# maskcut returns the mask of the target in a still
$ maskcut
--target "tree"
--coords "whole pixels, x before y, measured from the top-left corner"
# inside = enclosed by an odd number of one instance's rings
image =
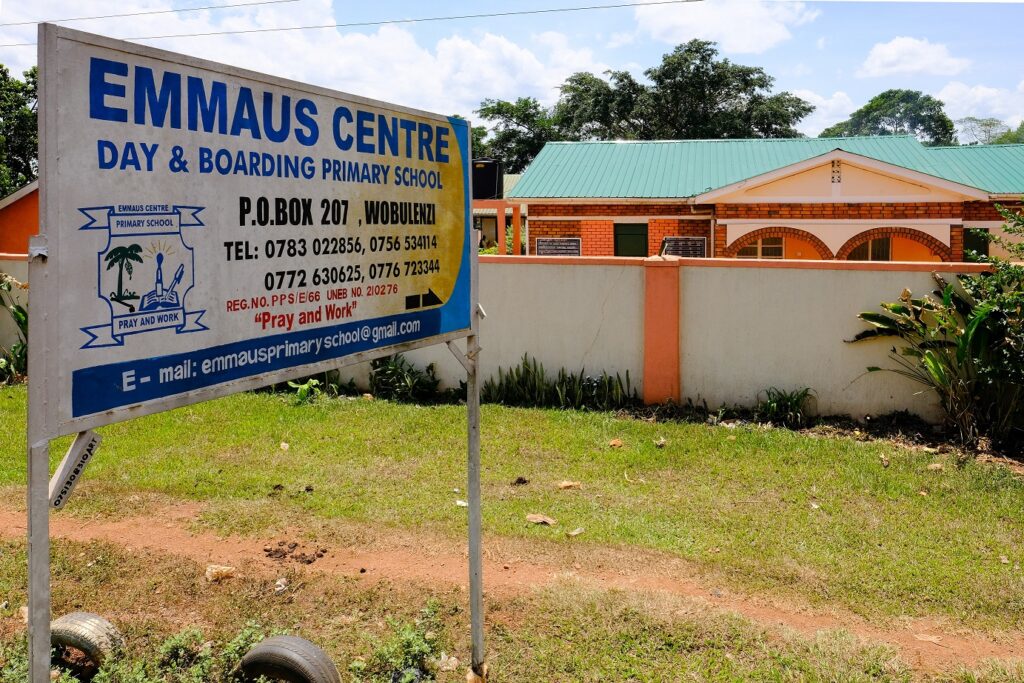
[[[849,119],[824,130],[819,137],[843,137],[855,135],[914,135],[927,145],[956,145],[955,127],[952,120],[945,114],[942,102],[919,91],[891,89],[873,97],[867,104],[853,113]]]
[[[1000,135],[992,141],[992,144],[1020,144],[1024,143],[1024,121],[1014,130],[1010,130]]]
[[[37,176],[38,167],[37,160],[38,137],[37,128],[37,68],[33,67],[24,73],[24,82],[12,77],[8,69],[0,64],[0,196],[5,196],[34,180]]]
[[[1008,126],[997,118],[979,118],[970,116],[956,120],[955,123],[961,132],[965,144],[992,144],[996,139],[1010,131]]]
[[[569,77],[561,87],[561,96],[555,108],[554,116],[560,131],[568,139],[578,140],[641,139],[651,139],[653,135],[650,119],[652,108],[650,88],[638,82],[628,71],[607,71],[608,81],[588,72],[577,73]]]
[[[692,40],[663,57],[661,65],[647,70],[645,74],[651,80],[650,99],[652,106],[652,136],[657,139],[695,139],[796,137],[800,135],[794,126],[814,110],[813,106],[788,92],[769,94],[774,81],[762,68],[735,64],[727,59],[719,59],[715,42]]]
[[[493,123],[493,134],[489,142],[490,154],[504,161],[504,171],[511,173],[520,173],[526,168],[547,142],[563,139],[557,128],[551,111],[543,107],[534,97],[522,97],[513,102],[489,99],[483,101],[478,112],[483,119]]]
[[[503,158],[511,172],[523,170],[548,140],[622,140],[799,137],[796,124],[814,110],[812,105],[788,92],[771,93],[774,80],[759,67],[739,65],[720,58],[715,42],[692,40],[663,56],[661,64],[644,72],[650,83],[642,83],[627,71],[607,71],[604,77],[582,71],[571,76],[562,84],[558,103],[549,111],[532,98],[520,98],[516,102],[485,100],[478,112],[484,119],[495,123],[495,134],[490,142],[493,155]]]

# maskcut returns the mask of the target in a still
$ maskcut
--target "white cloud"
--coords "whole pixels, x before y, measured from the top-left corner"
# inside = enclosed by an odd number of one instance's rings
[[[968,116],[973,116],[981,118],[992,117],[1002,120],[1014,128],[1024,120],[1024,80],[1014,90],[981,85],[971,86],[959,81],[953,81],[946,84],[935,96],[943,102],[946,113],[954,120]]]
[[[612,34],[606,44],[606,48],[613,49],[633,44],[636,40],[637,36],[637,32],[617,32]]]
[[[952,57],[946,45],[939,43],[932,43],[926,39],[899,36],[886,43],[878,43],[872,47],[865,61],[857,73],[858,77],[874,77],[894,75],[938,75],[951,76],[962,72],[970,66],[970,59]]]
[[[635,14],[639,29],[657,40],[674,45],[696,38],[717,41],[725,53],[761,53],[791,38],[790,28],[811,22],[819,15],[819,11],[808,9],[802,2],[774,2],[763,0],[707,0],[703,2],[671,6],[657,6],[636,8]]]
[[[838,91],[827,97],[809,90],[793,90],[793,94],[807,101],[815,107],[815,111],[801,122],[797,127],[801,132],[809,136],[817,136],[824,129],[847,118],[856,108],[850,97],[844,92]]]
[[[533,96],[549,105],[557,99],[559,85],[573,72],[584,70],[600,73],[609,67],[595,60],[589,48],[575,48],[563,33],[543,32],[522,45],[490,32],[468,38],[454,33],[430,45],[422,45],[410,30],[389,24],[369,32],[340,33],[338,29],[243,34],[142,41],[158,47],[356,94],[446,114],[455,112],[471,118],[482,99]],[[121,37],[334,24],[332,0],[304,0],[300,2],[220,11],[151,15],[122,19],[72,23],[74,28]],[[5,4],[4,22],[44,18],[111,14],[111,5],[104,0],[44,0],[33,3]],[[0,48],[0,61],[17,74],[35,63],[35,48]],[[118,13],[171,9],[171,0],[128,0],[117,5]],[[0,28],[0,44],[36,41],[35,26]]]
[[[818,50],[824,50],[826,46],[827,42],[826,37],[822,36],[816,40],[816,46]]]

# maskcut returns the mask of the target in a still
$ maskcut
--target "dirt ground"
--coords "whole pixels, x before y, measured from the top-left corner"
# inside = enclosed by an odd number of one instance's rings
[[[698,576],[684,561],[656,553],[584,546],[537,552],[523,541],[485,539],[485,587],[490,595],[510,597],[569,578],[595,589],[663,593],[686,599],[696,611],[724,611],[736,613],[770,629],[785,628],[810,636],[821,630],[843,629],[867,641],[893,645],[904,660],[920,672],[947,670],[959,665],[970,667],[988,659],[1024,658],[1024,634],[985,634],[967,631],[943,620],[907,619],[882,627],[847,612],[770,601],[721,589]],[[202,506],[194,504],[177,504],[156,509],[146,515],[119,519],[82,519],[55,515],[50,522],[53,536],[82,542],[99,541],[116,544],[130,550],[147,550],[183,557],[201,563],[242,566],[251,572],[279,575],[283,568],[349,577],[363,581],[424,582],[442,587],[462,587],[468,582],[465,549],[454,541],[389,530],[386,535],[364,528],[348,535],[344,532],[311,541],[299,530],[266,538],[226,537],[195,530]],[[26,525],[24,511],[0,507],[0,538],[23,538]]]

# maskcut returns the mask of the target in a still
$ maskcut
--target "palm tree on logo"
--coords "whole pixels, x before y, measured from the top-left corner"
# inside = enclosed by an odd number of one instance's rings
[[[123,289],[123,275],[126,270],[130,280],[133,273],[133,261],[140,264],[144,262],[140,255],[142,248],[139,244],[132,244],[126,247],[117,247],[108,252],[104,258],[107,263],[107,271],[117,265],[119,269],[117,291],[115,295],[112,291],[110,299],[127,306],[133,312],[135,307],[124,302],[130,300],[138,300],[138,295],[130,291],[126,293]]]

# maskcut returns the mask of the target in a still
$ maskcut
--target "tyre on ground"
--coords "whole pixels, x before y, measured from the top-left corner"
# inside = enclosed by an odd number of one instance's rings
[[[282,681],[288,683],[341,683],[340,676],[335,665],[324,651],[312,642],[293,636],[275,636],[258,643],[241,660],[240,668],[246,680],[256,680],[261,676],[273,681]]]
[[[124,648],[124,639],[121,633],[111,622],[96,614],[85,612],[73,612],[58,618],[51,623],[51,647],[55,650],[57,658],[72,669],[96,670],[108,659]],[[69,650],[80,652],[89,662],[84,662],[75,654],[69,655]]]

